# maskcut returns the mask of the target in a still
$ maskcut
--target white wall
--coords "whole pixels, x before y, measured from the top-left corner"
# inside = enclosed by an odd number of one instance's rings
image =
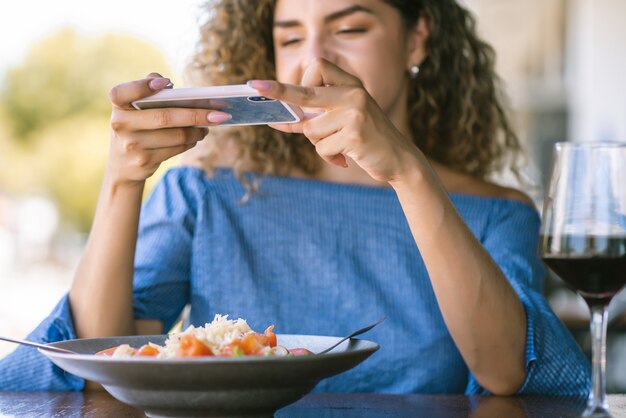
[[[570,108],[569,139],[574,141],[611,140],[626,142],[626,0],[569,0],[570,21],[568,37],[568,53],[567,78]]]

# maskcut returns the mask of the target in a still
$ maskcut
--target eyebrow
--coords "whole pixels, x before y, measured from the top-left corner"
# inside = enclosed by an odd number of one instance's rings
[[[376,15],[371,9],[358,5],[354,5],[330,14],[324,17],[324,23],[328,23],[330,22],[358,12],[364,12],[372,15]],[[274,21],[274,27],[288,28],[302,25],[301,21],[295,20],[289,20],[285,21]]]

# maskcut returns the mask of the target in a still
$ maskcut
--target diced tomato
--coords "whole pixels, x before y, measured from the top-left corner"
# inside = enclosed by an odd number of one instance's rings
[[[313,353],[309,350],[305,348],[294,348],[288,350],[290,354],[292,354],[295,356],[309,355],[313,355]]]
[[[241,341],[240,347],[246,355],[254,355],[259,354],[262,349],[267,346],[265,336],[254,332],[246,334]]]
[[[262,334],[252,331],[248,333],[241,338],[220,349],[218,353],[214,353],[208,346],[191,334],[183,334],[180,339],[179,348],[176,350],[175,357],[185,357],[208,356],[218,355],[228,357],[247,355],[260,355],[262,352],[268,354],[268,349],[277,346],[277,338],[273,331],[275,325],[270,325]],[[127,356],[158,356],[160,350],[152,344],[145,344],[137,350],[131,347],[130,350],[123,350],[120,354]],[[113,356],[115,351],[122,346],[116,346],[98,352],[96,355],[109,356]],[[292,354],[299,355],[312,353],[304,349],[296,349]],[[306,352],[299,352],[296,350],[305,350]],[[276,354],[272,352],[269,354]]]
[[[111,356],[112,356],[115,351],[118,347],[119,346],[115,346],[104,350],[102,350],[96,353],[96,355]]]
[[[149,345],[150,344],[146,344],[139,348],[135,354],[137,356],[156,356],[159,354],[159,350],[153,346]]]
[[[194,336],[190,334],[186,334],[181,337],[179,348],[176,352],[176,357],[184,357],[207,356],[214,356],[212,350]]]
[[[271,347],[275,347],[277,344],[277,339],[276,334],[273,333],[274,325],[270,325],[264,332],[264,336],[267,337],[267,344]]]

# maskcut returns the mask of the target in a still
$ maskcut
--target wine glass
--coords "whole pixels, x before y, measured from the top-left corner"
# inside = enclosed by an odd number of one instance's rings
[[[605,373],[605,360],[608,305],[613,297],[626,283],[626,144],[617,143],[588,142],[584,143],[556,143],[555,148],[552,172],[545,199],[541,232],[541,252],[544,262],[562,279],[574,288],[585,300],[591,311],[592,369],[592,387],[583,417],[611,417],[606,398]]]

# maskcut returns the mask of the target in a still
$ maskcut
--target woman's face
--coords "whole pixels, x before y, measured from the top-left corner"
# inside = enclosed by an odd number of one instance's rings
[[[360,79],[367,90],[388,115],[406,111],[407,70],[414,64],[420,64],[424,57],[424,35],[415,30],[406,30],[399,11],[382,0],[277,0],[273,27],[277,80],[287,83],[299,84],[307,66],[313,58],[321,57],[331,62]]]

